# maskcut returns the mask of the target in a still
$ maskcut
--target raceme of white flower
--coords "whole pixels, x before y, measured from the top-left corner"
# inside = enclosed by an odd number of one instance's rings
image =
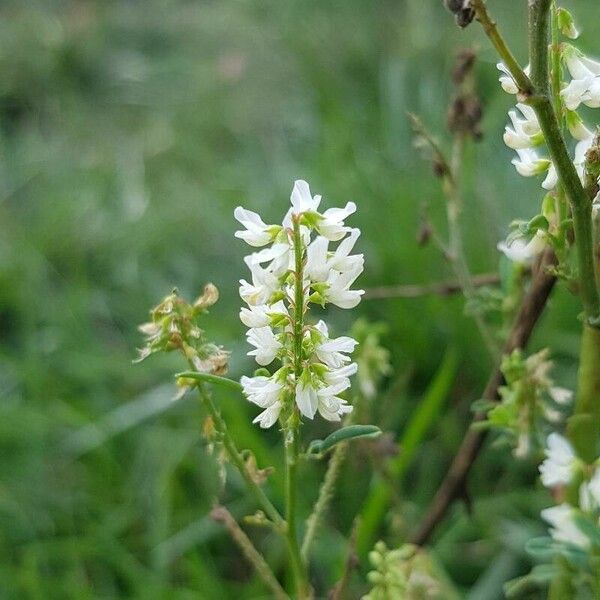
[[[248,327],[247,340],[255,348],[247,354],[255,357],[257,363],[264,368],[277,359],[281,364],[274,374],[240,378],[244,393],[248,400],[264,410],[253,421],[266,429],[293,412],[294,403],[302,416],[312,420],[317,412],[328,421],[339,421],[343,415],[352,411],[352,407],[340,395],[350,387],[350,377],[356,373],[358,367],[349,357],[358,342],[347,336],[331,338],[324,320],[310,326],[305,320],[310,304],[332,304],[344,309],[354,308],[360,301],[363,291],[350,288],[363,270],[364,259],[362,254],[351,254],[361,232],[345,224],[345,219],[356,211],[356,205],[350,201],[344,208],[331,208],[319,213],[321,196],[311,194],[308,183],[299,179],[294,184],[290,199],[291,205],[281,224],[266,224],[258,214],[240,207],[235,208],[234,215],[244,228],[234,234],[251,246],[264,248],[244,258],[251,273],[250,281],[240,280],[240,296],[247,305],[240,310],[240,320]],[[329,248],[336,241],[337,247]]]
[[[572,79],[568,84],[564,84],[560,94],[566,108],[566,119],[569,131],[576,141],[573,162],[580,177],[583,181],[585,156],[594,139],[594,133],[585,126],[576,111],[581,104],[594,108],[600,107],[600,63],[588,58],[570,44],[561,44],[561,57]],[[558,175],[555,166],[549,158],[539,155],[536,148],[543,144],[544,138],[533,108],[523,103],[517,103],[516,110],[508,111],[512,126],[506,126],[503,137],[505,144],[516,151],[519,156],[511,161],[520,175],[530,177],[546,174],[541,186],[547,190],[553,190],[558,182]],[[497,66],[502,74],[499,79],[502,89],[511,94],[518,94],[518,87],[504,64],[500,62]],[[571,37],[577,37],[575,25],[571,22],[566,24],[566,32]]]
[[[579,463],[574,451],[568,440],[561,435],[553,432],[547,438],[546,458],[540,466],[539,469],[543,485],[547,487],[554,487],[558,485],[566,485],[570,483],[574,475]]]
[[[578,512],[570,505],[565,503],[560,505],[548,508],[541,511],[542,518],[549,523],[552,527],[550,531],[553,539],[559,542],[565,542],[586,549],[590,544],[590,540],[577,526],[574,519]]]
[[[568,543],[586,550],[590,545],[590,539],[578,526],[576,519],[577,515],[584,515],[597,521],[600,510],[600,459],[596,460],[590,476],[589,467],[584,465],[577,457],[573,448],[567,439],[556,433],[551,433],[547,440],[546,458],[539,468],[542,482],[547,487],[567,486],[578,481],[581,476],[586,477],[579,486],[579,506],[573,506],[565,502],[559,505],[542,510],[541,515],[552,527],[550,533],[555,541]]]

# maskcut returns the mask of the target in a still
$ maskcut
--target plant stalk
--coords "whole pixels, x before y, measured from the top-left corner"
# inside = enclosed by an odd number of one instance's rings
[[[299,453],[299,428],[300,420],[295,400],[292,394],[292,400],[291,412],[284,435],[286,482],[285,488],[287,529],[286,533],[297,594],[299,600],[311,598],[312,595],[307,577],[305,564],[300,553],[297,531],[297,472]],[[296,384],[300,379],[302,372],[302,342],[303,336],[305,303],[304,294],[304,259],[299,219],[294,214],[292,218],[293,224],[293,238],[295,265],[293,341],[293,366]]]

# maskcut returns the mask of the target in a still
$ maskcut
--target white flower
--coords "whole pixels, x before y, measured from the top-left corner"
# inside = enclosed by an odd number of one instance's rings
[[[565,485],[571,482],[577,463],[577,459],[574,451],[568,440],[561,435],[556,433],[551,433],[547,439],[547,448],[545,452],[547,458],[543,462],[539,468],[543,485],[550,488],[559,485]]]
[[[318,398],[318,412],[325,420],[337,422],[341,420],[342,415],[352,412],[353,407],[337,395],[349,387],[350,383],[347,384],[342,382],[336,385],[320,389],[317,394]]]
[[[350,290],[349,288],[354,282],[363,270],[362,265],[358,265],[346,272],[330,271],[326,280],[327,288],[325,292],[325,300],[341,308],[347,309],[353,308],[360,302],[362,294],[364,294],[364,290]]]
[[[560,405],[564,405],[570,403],[573,398],[573,391],[565,388],[554,386],[549,389],[549,394],[553,401]]]
[[[258,423],[260,427],[264,429],[269,428],[276,423],[282,408],[281,402],[278,402],[267,408],[251,421],[254,423]]]
[[[255,346],[255,350],[248,352],[250,356],[254,355],[257,363],[262,366],[266,366],[272,362],[282,346],[281,342],[277,339],[269,325],[264,327],[252,328],[247,331],[247,340],[251,345]]]
[[[266,408],[271,406],[279,400],[283,386],[272,377],[259,376],[253,377],[243,376],[240,380],[244,394],[249,401],[262,408]]]
[[[250,305],[258,305],[265,304],[278,287],[278,279],[270,270],[264,269],[253,259],[253,254],[244,258],[244,260],[250,269],[252,278],[252,285],[243,279],[240,282],[239,292],[242,299]]]
[[[354,255],[350,254],[360,234],[360,229],[351,229],[350,234],[341,241],[331,256],[328,251],[329,241],[326,237],[317,236],[307,249],[307,258],[305,270],[305,274],[314,282],[325,282],[331,269],[341,272],[349,271],[360,267],[361,271],[364,264],[364,258],[362,254]]]
[[[243,376],[240,381],[243,388],[243,392],[247,399],[265,410],[258,415],[253,421],[253,423],[258,423],[261,428],[269,428],[276,422],[282,409],[281,396],[283,385],[277,382],[271,377],[258,376],[250,378]]]
[[[551,190],[554,189],[558,182],[558,174],[555,165],[551,161],[546,177],[542,183],[542,187],[547,190]]]
[[[585,174],[585,168],[586,154],[592,145],[594,137],[592,135],[578,142],[575,148],[575,156],[573,161],[577,172],[580,178],[583,182]]]
[[[584,56],[572,46],[567,46],[562,54],[572,78],[571,82],[560,92],[567,108],[572,111],[577,109],[579,104],[583,103],[590,108],[596,108],[600,107],[600,62],[595,61]]]
[[[317,225],[317,229],[320,234],[331,241],[339,241],[351,228],[344,225],[344,219],[356,211],[356,205],[352,202],[348,202],[344,208],[331,208],[326,210],[318,221]]]
[[[271,242],[273,238],[273,234],[277,229],[264,223],[258,214],[252,211],[247,210],[239,205],[234,211],[234,217],[247,229],[234,232],[235,237],[242,239],[252,246],[258,247],[263,246]]]
[[[593,133],[586,127],[583,121],[576,112],[572,111],[566,111],[566,120],[569,131],[572,136],[579,141],[593,137]]]
[[[363,291],[349,289],[365,267],[363,254],[350,254],[360,234],[360,230],[347,227],[343,221],[357,209],[351,201],[343,208],[333,208],[318,213],[321,197],[312,195],[307,181],[297,180],[294,185],[290,198],[291,205],[281,226],[266,225],[258,215],[239,207],[234,215],[247,228],[235,234],[255,246],[270,245],[244,258],[251,273],[251,282],[240,280],[240,296],[249,305],[240,309],[240,319],[248,327],[247,340],[254,348],[248,354],[255,357],[258,364],[265,366],[277,358],[282,363],[276,379],[267,377],[242,378],[243,390],[248,399],[264,409],[253,421],[264,428],[272,426],[279,418],[281,410],[289,410],[288,402],[294,398],[298,409],[304,417],[312,419],[318,411],[325,419],[338,421],[353,408],[338,395],[350,386],[350,376],[356,373],[357,365],[351,362],[350,355],[357,342],[346,335],[330,340],[326,324],[321,321],[315,328],[308,325],[308,309],[312,303],[332,303],[343,308],[351,308],[359,302]],[[298,345],[302,345],[302,360],[306,368],[300,377],[295,377],[291,366],[295,361]],[[296,260],[302,257],[301,278],[296,271]],[[301,293],[302,311],[295,309]],[[339,242],[333,251],[329,251],[330,242]]]
[[[293,260],[293,256],[292,249],[288,243],[274,243],[271,247],[252,254],[248,257],[251,264],[255,264],[262,265],[263,263],[270,262],[266,269],[271,272],[274,276],[278,277],[282,275],[291,267],[290,261]]]
[[[505,64],[501,62],[497,63],[497,68],[502,74],[499,79],[502,89],[506,92],[510,94],[517,94],[519,90],[517,85]],[[524,70],[526,75],[529,75],[530,68],[528,64]]]
[[[600,507],[600,468],[596,468],[592,477],[589,481],[581,484],[579,494],[579,504],[582,510],[586,512],[596,512]]]
[[[334,386],[343,383],[346,387],[350,387],[350,377],[356,374],[358,367],[357,363],[351,363],[336,369],[331,369],[326,372],[324,376],[324,382],[329,386]]]
[[[503,138],[506,145],[514,149],[530,148],[540,144],[543,138],[538,120],[534,110],[531,107],[519,102],[516,106],[521,114],[514,110],[509,111],[509,116],[513,124],[513,128],[506,126]]]
[[[317,323],[316,327],[323,336],[323,340],[317,344],[315,349],[318,359],[324,364],[332,369],[336,369],[351,361],[350,357],[344,354],[353,352],[358,342],[352,338],[347,336],[343,336],[329,340],[328,333],[328,328],[322,320]]]
[[[568,504],[561,504],[561,505],[545,509],[541,511],[541,517],[553,526],[550,532],[553,538],[557,541],[569,543],[586,549],[589,545],[589,540],[579,529],[576,525],[573,520],[575,513],[573,507]]]
[[[349,380],[341,381],[334,385],[324,387],[319,389],[315,388],[312,382],[306,382],[301,380],[296,387],[296,402],[299,409],[302,414],[309,419],[313,419],[317,411],[327,420],[332,421],[341,421],[341,415],[351,412],[353,408],[344,400],[336,396],[350,386]]]
[[[542,252],[546,245],[543,232],[539,229],[529,242],[524,237],[518,237],[508,241],[502,241],[497,245],[497,249],[503,253],[510,261],[526,264],[531,263],[535,257]]]
[[[536,151],[530,148],[519,148],[516,149],[519,159],[515,158],[511,161],[519,174],[525,177],[535,176],[544,173],[549,168],[551,161],[545,158],[541,158],[537,155]]]
[[[310,419],[313,419],[318,407],[318,400],[317,391],[310,382],[305,382],[301,380],[297,384],[295,390],[295,397],[296,403],[302,415]]]
[[[287,315],[287,310],[283,301],[279,301],[272,305],[266,305],[251,306],[248,308],[242,306],[240,313],[240,319],[248,328],[260,328],[270,325],[272,316]]]
[[[319,195],[312,196],[310,190],[309,184],[303,180],[295,180],[290,199],[292,207],[291,209],[291,213],[296,215],[307,212],[316,212],[321,201],[321,196]]]

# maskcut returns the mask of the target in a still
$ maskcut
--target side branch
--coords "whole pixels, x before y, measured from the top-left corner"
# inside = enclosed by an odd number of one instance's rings
[[[391,298],[417,298],[428,295],[448,296],[453,294],[462,292],[462,285],[456,280],[452,280],[422,285],[417,284],[395,285],[368,288],[362,300],[388,299]],[[478,275],[473,275],[471,279],[471,283],[475,288],[493,285],[498,285],[500,282],[500,275],[496,273],[486,273]]]
[[[442,520],[454,500],[464,496],[466,479],[471,467],[479,453],[486,435],[485,431],[470,429],[467,433],[419,528],[409,541],[418,545],[424,545],[429,539],[438,523]],[[504,353],[507,354],[518,348],[523,348],[528,341],[536,324],[542,313],[556,280],[554,276],[548,273],[548,268],[556,264],[556,258],[552,250],[548,249],[542,254],[532,285],[523,300],[518,314],[514,322],[504,348]],[[490,376],[482,396],[485,400],[499,400],[498,388],[503,384],[503,376],[498,366]],[[479,421],[485,418],[485,414],[477,414],[474,420]]]

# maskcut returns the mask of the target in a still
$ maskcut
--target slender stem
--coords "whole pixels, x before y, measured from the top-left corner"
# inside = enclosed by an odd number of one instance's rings
[[[591,202],[584,189],[568,152],[548,91],[548,71],[549,11],[551,0],[529,0],[529,41],[531,74],[529,79],[514,58],[489,15],[484,0],[472,0],[472,5],[485,31],[514,78],[524,98],[535,110],[548,148],[559,177],[571,204],[576,241],[579,271],[580,293],[587,321],[593,324],[600,318],[600,299],[595,281],[592,241],[591,212]]]
[[[580,292],[582,302],[588,323],[596,324],[600,316],[600,299],[596,285],[595,275],[591,215],[591,200],[585,191],[569,154],[553,107],[549,96],[548,71],[549,11],[552,0],[529,0],[529,41],[531,72],[531,80],[534,85],[534,93],[529,100],[537,115],[547,146],[561,182],[569,198],[572,211],[578,259]]]
[[[255,497],[259,505],[264,509],[266,514],[280,531],[287,531],[286,522],[251,475],[242,456],[230,435],[225,421],[216,407],[212,399],[201,384],[198,387],[199,394],[201,399],[207,408],[210,415],[213,421],[215,429],[219,435],[230,459],[237,468],[246,483],[248,487]]]
[[[311,546],[316,534],[317,530],[332,497],[339,473],[347,452],[347,443],[340,443],[336,447],[328,464],[324,479],[319,490],[319,494],[314,506],[313,510],[306,523],[306,531],[303,539],[301,551],[304,561],[308,558]]]
[[[291,413],[284,436],[286,479],[285,495],[286,503],[287,539],[298,598],[310,598],[311,594],[306,574],[306,569],[300,553],[297,532],[297,472],[299,452],[299,416],[295,400],[291,408]],[[304,265],[303,246],[298,218],[293,215],[293,238],[295,265],[294,300],[293,345],[293,366],[296,383],[300,380],[302,373],[302,347],[305,303],[304,298],[304,277],[303,273]]]
[[[428,284],[421,285],[417,284],[395,285],[367,288],[362,300],[370,300],[400,298],[418,298],[424,296],[431,295],[448,296],[462,291],[461,283],[457,280],[452,281],[444,281]],[[484,273],[471,276],[471,283],[475,288],[498,285],[501,281],[499,273]]]
[[[289,596],[285,592],[277,580],[271,569],[263,557],[257,550],[250,539],[241,528],[228,510],[223,506],[216,506],[211,512],[211,517],[216,521],[222,523],[247,559],[252,565],[259,576],[271,590],[273,597],[277,600],[289,600]]]
[[[560,50],[559,31],[556,2],[553,0],[551,11],[551,47],[550,51],[551,59],[551,81],[552,99],[554,104],[554,108],[562,131],[564,120],[564,111],[562,99],[560,94],[561,88],[561,82],[562,72]]]
[[[459,181],[464,149],[464,135],[460,132],[455,135],[450,166],[452,176],[449,181],[446,206],[449,238],[449,248],[454,269],[462,288],[464,297],[468,301],[473,299],[476,293],[464,251],[460,226],[460,216],[462,208],[462,199],[460,191]],[[475,313],[473,317],[481,336],[492,359],[498,359],[498,347],[491,332],[480,313]]]
[[[519,64],[507,45],[503,37],[498,30],[495,23],[491,18],[489,14],[484,0],[471,0],[471,5],[475,12],[476,18],[482,26],[486,34],[496,49],[499,55],[510,72],[516,83],[520,91],[525,95],[529,95],[532,91],[533,87],[531,81]]]

